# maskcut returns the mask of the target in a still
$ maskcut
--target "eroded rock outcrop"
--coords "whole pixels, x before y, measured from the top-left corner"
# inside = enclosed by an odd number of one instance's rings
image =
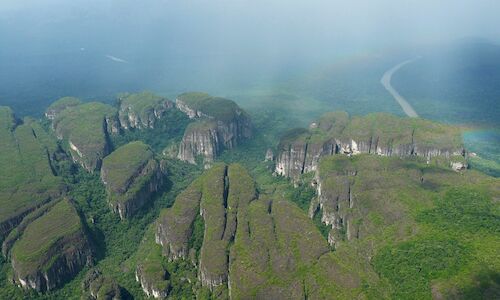
[[[156,241],[162,245],[163,252],[170,260],[187,259],[195,259],[194,265],[197,269],[199,284],[210,289],[216,297],[235,299],[257,298],[262,299],[303,299],[330,286],[319,275],[325,268],[333,269],[336,275],[351,276],[351,272],[340,266],[336,266],[330,258],[322,259],[331,253],[327,242],[304,212],[291,202],[283,199],[258,197],[253,180],[242,166],[217,164],[192,183],[176,200],[175,205],[163,212],[156,226]],[[194,222],[200,212],[204,225],[203,243],[197,255],[192,256],[192,241]],[[361,285],[361,279],[352,284],[354,289]],[[316,267],[317,261],[322,261],[322,267]],[[334,277],[327,276],[329,281]]]
[[[281,139],[276,160],[276,174],[297,179],[301,174],[316,170],[320,157],[336,154],[355,155],[363,153],[375,154],[382,156],[408,157],[412,156],[421,158],[429,162],[436,158],[443,158],[449,161],[462,161],[465,153],[462,143],[459,129],[451,126],[444,125],[421,119],[400,118],[389,114],[379,113],[370,114],[363,117],[350,117],[345,113],[338,112],[325,114],[321,119],[308,129],[295,129],[290,131]]]
[[[120,127],[116,109],[108,105],[97,102],[83,103],[85,104],[67,106],[55,115],[52,121],[52,126],[58,138],[66,142],[73,160],[90,172],[99,171],[103,157],[111,152],[112,148],[109,139],[109,134],[118,132]]]
[[[164,162],[160,162],[154,158],[154,155],[147,145],[138,141],[124,145],[113,152],[104,159],[101,171],[101,178],[106,187],[108,195],[108,201],[114,212],[119,213],[121,220],[132,216],[139,209],[150,200],[155,193],[160,190],[163,185],[165,172]]]
[[[118,100],[119,102],[119,111],[118,111],[120,123],[123,129],[127,130],[130,129],[137,129],[154,128],[156,124],[165,114],[168,110],[174,108],[174,103],[166,98],[147,92],[144,92],[136,94],[128,94],[120,96]]]
[[[68,199],[63,199],[38,218],[28,225],[19,239],[14,245],[11,252],[11,259],[15,282],[21,287],[38,291],[50,291],[60,286],[74,276],[85,266],[92,263],[92,251],[85,232],[84,226],[73,204]]]
[[[232,101],[224,98],[214,97],[204,93],[186,93],[179,96],[176,100],[176,107],[191,118],[197,120],[187,128],[179,148],[178,158],[191,163],[196,163],[196,157],[201,156],[207,162],[212,162],[217,155],[225,149],[231,149],[247,138],[251,137],[252,129],[250,118],[248,114]]]
[[[142,263],[137,266],[135,274],[136,281],[140,283],[143,290],[145,294],[149,297],[160,299],[165,299],[168,295],[169,290],[170,292],[170,284],[168,280],[169,274],[167,270],[160,265],[154,266],[147,266]],[[156,270],[151,273],[151,269]]]
[[[97,269],[91,269],[87,274],[84,279],[82,283],[82,290],[86,292],[85,298],[82,294],[82,299],[97,300],[119,300],[126,299],[122,288],[115,279],[104,275]]]

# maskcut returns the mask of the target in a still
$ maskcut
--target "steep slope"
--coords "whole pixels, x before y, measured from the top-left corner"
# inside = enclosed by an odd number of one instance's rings
[[[108,201],[114,212],[119,213],[120,218],[124,219],[131,216],[139,209],[151,199],[152,195],[162,187],[164,180],[164,172],[160,162],[154,158],[154,154],[146,144],[138,141],[127,144],[117,149],[108,156],[104,158],[101,170],[101,178],[106,187],[108,195]]]
[[[136,94],[125,94],[118,98],[119,106],[119,117],[120,123],[123,129],[135,129],[154,128],[156,124],[164,115],[166,111],[174,107],[174,103],[166,98],[158,96],[149,92],[144,92]]]
[[[500,230],[499,199],[500,181],[475,172],[456,173],[449,169],[412,160],[364,154],[352,157],[342,156],[330,156],[322,158],[313,182],[317,189],[318,198],[311,203],[310,218],[318,218],[331,228],[327,239],[336,249],[334,258],[342,260],[348,268],[378,273],[388,284],[386,297],[401,299],[459,298],[482,297],[499,291],[498,286],[491,282],[494,275],[486,275],[479,280],[480,274],[497,274],[500,270],[500,261],[495,253],[500,243],[498,234]]]
[[[176,107],[187,115],[193,119],[197,119],[197,122],[190,124],[186,130],[182,141],[179,147],[178,158],[191,163],[196,163],[196,157],[201,156],[205,162],[210,163],[225,149],[230,149],[252,136],[252,127],[249,115],[234,102],[230,100],[218,97],[213,97],[204,93],[186,93],[178,96],[176,100]]]
[[[108,134],[114,132],[118,132],[120,127],[115,108],[105,104],[97,102],[91,102],[74,106],[68,106],[57,114],[53,120],[52,125],[58,138],[64,140],[67,144],[71,155],[74,161],[80,163],[87,171],[92,172],[99,170],[103,157],[110,153],[111,147]]]
[[[14,245],[11,252],[12,267],[14,272],[14,281],[24,288],[40,291],[47,291],[55,289],[73,277],[85,266],[91,263],[92,255],[89,243],[80,217],[70,201],[64,198],[42,215],[32,221],[26,228],[19,239]]]
[[[452,167],[458,170],[466,167],[461,136],[458,128],[421,119],[402,118],[383,113],[375,113],[360,117],[349,117],[346,112],[325,113],[317,122],[313,122],[309,129],[295,129],[290,131],[281,139],[276,160],[276,170],[277,174],[288,177],[296,178],[301,174],[316,170],[320,157],[336,154],[356,155],[362,153],[368,153],[384,156],[411,157],[418,157],[429,162],[436,160],[444,160]]]
[[[268,299],[303,299],[320,292],[324,292],[338,273],[348,277],[362,278],[347,269],[336,265],[333,259],[323,257],[331,253],[326,241],[305,213],[289,201],[278,198],[258,198],[253,180],[242,166],[217,164],[200,177],[176,199],[173,207],[164,211],[157,223],[156,240],[163,247],[163,253],[169,261],[190,260],[196,269],[201,286],[209,289],[216,298],[247,299],[251,298]],[[201,216],[203,223],[203,239],[199,251],[194,240],[198,212]],[[361,279],[353,285],[350,295],[359,295],[361,291]],[[317,262],[337,272],[330,274],[323,274]],[[370,280],[377,280],[374,274]]]
[[[56,141],[50,137],[38,123],[27,118],[22,122],[16,119],[12,111],[6,107],[0,107],[0,217],[0,238],[2,238],[20,222],[24,216],[38,207],[60,196],[65,190],[62,180],[56,176],[52,164],[53,155],[58,151]]]

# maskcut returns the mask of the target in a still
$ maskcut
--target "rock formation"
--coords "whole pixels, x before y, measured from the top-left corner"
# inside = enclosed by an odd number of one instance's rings
[[[240,108],[232,101],[224,98],[214,97],[204,93],[186,93],[179,96],[176,100],[176,107],[191,118],[198,120],[189,125],[185,132],[184,137],[179,147],[178,158],[191,163],[196,163],[196,157],[201,156],[207,162],[212,162],[216,156],[225,149],[231,149],[252,135],[252,128],[250,118],[248,114]]]
[[[73,160],[90,172],[93,172],[100,169],[103,157],[110,153],[112,149],[109,140],[109,134],[118,132],[120,127],[115,108],[105,104],[96,102],[88,103],[66,107],[54,116],[52,126],[58,138],[66,142]]]
[[[174,108],[174,103],[166,98],[158,96],[148,92],[142,92],[144,93],[122,95],[118,100],[119,102],[119,111],[118,111],[120,123],[123,129],[127,130],[130,129],[135,129],[154,128],[157,121],[163,117],[167,110]]]
[[[462,161],[465,153],[462,143],[459,129],[454,127],[419,119],[400,118],[392,115],[381,113],[376,113],[361,117],[350,117],[345,113],[327,113],[309,129],[295,129],[290,131],[281,139],[276,160],[276,174],[297,179],[302,174],[316,170],[321,157],[335,154],[356,155],[362,153],[376,154],[381,156],[418,157],[430,162],[437,157],[442,157],[450,161]]]
[[[92,252],[81,219],[70,201],[63,199],[38,218],[28,225],[19,239],[15,242],[11,252],[11,259],[15,282],[21,287],[38,291],[50,291],[60,286],[74,276],[85,266],[92,262]]]
[[[0,106],[0,166],[2,170],[0,174],[0,239],[5,238],[9,232],[19,224],[25,216],[37,208],[59,197],[66,192],[66,188],[61,178],[57,176],[54,166],[55,158],[60,151],[54,138],[47,133],[37,121],[27,118],[22,121],[16,118],[10,108]]]
[[[117,283],[115,279],[103,275],[99,270],[94,268],[89,271],[85,277],[82,283],[82,290],[86,292],[88,300],[118,300],[127,299],[123,292],[123,288]],[[86,299],[83,296],[82,294],[82,299]]]
[[[117,149],[105,158],[101,170],[101,178],[106,187],[108,195],[108,201],[114,212],[119,213],[121,220],[131,216],[152,198],[153,194],[161,189],[164,181],[164,168],[163,163],[155,159],[153,153],[148,146],[141,142],[132,142]]]
[[[235,299],[257,298],[262,299],[303,299],[326,287],[316,277],[315,264],[321,260],[321,268],[335,268],[336,275],[350,272],[331,264],[329,246],[317,229],[304,213],[291,202],[281,199],[258,197],[252,179],[243,167],[236,165],[228,165],[216,164],[190,185],[176,200],[174,206],[162,212],[156,228],[156,241],[162,245],[163,253],[170,260],[187,259],[192,251],[190,240],[193,234],[193,224],[199,211],[204,223],[203,242],[195,263],[198,273],[198,279],[202,286],[209,288],[217,297]]]

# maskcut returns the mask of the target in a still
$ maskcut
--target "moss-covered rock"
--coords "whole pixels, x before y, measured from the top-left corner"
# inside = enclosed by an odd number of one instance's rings
[[[102,275],[100,271],[94,268],[89,271],[85,277],[82,283],[82,290],[86,293],[82,297],[82,299],[97,300],[119,300],[126,299],[123,289],[117,282],[114,278]]]
[[[85,266],[92,262],[92,252],[85,231],[84,226],[73,204],[68,199],[62,199],[45,213],[31,222],[24,231],[19,240],[15,242],[11,252],[11,258],[15,282],[24,288],[40,291],[50,291],[60,286],[72,278]]]
[[[67,144],[74,161],[77,162],[90,172],[93,172],[100,169],[103,157],[110,153],[111,147],[108,134],[112,132],[118,132],[120,127],[118,121],[116,109],[108,105],[97,102],[90,102],[78,105],[66,107],[64,110],[60,111],[53,120],[52,125],[58,138],[64,140]]]
[[[119,115],[120,123],[123,129],[135,129],[154,128],[157,121],[165,115],[166,111],[174,107],[174,103],[166,98],[154,94],[149,92],[141,92],[143,93],[131,94],[126,94],[119,97]]]
[[[348,117],[347,113],[337,112],[324,114],[318,121],[312,123],[309,129],[295,129],[284,135],[280,142],[276,162],[276,172],[282,176],[297,178],[301,174],[316,170],[320,157],[336,154],[356,155],[362,153],[367,153],[385,156],[407,157],[414,156],[419,157],[428,162],[436,158],[442,158],[447,161],[446,165],[451,165],[455,169],[466,168],[466,163],[456,160],[457,157],[464,157],[465,153],[462,143],[460,129],[456,127],[421,119],[409,118],[403,118],[384,113],[374,113],[363,116]]]
[[[38,207],[60,196],[66,189],[61,178],[56,176],[53,164],[55,153],[59,151],[55,140],[35,121],[28,118],[23,121],[16,119],[11,109],[7,107],[0,107],[0,167],[2,171],[0,175],[0,238],[4,238],[16,225],[20,223],[24,216]]]
[[[51,104],[47,109],[45,113],[45,116],[50,120],[54,120],[58,115],[60,113],[64,110],[69,107],[80,105],[82,103],[80,99],[73,97],[63,97],[56,101]]]
[[[154,158],[154,155],[149,146],[139,141],[135,141],[127,144],[117,149],[108,156],[104,158],[101,170],[101,178],[107,189],[109,203],[113,210],[118,213],[122,219],[132,216],[138,210],[152,198],[153,194],[161,189],[164,181],[164,169],[160,162]]]
[[[185,132],[184,137],[179,148],[178,158],[192,163],[196,163],[195,158],[199,155],[203,157],[206,162],[211,162],[225,149],[231,149],[252,135],[252,127],[249,115],[234,102],[230,100],[218,97],[213,97],[204,93],[185,93],[177,97],[176,102],[176,107],[193,119],[198,119],[196,122],[189,125]]]

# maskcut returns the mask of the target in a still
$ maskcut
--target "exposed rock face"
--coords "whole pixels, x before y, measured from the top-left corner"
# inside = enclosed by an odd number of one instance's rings
[[[122,292],[123,288],[117,283],[115,279],[102,275],[100,271],[96,269],[91,269],[88,273],[82,283],[82,289],[90,295],[89,299],[98,300],[121,300],[125,298]]]
[[[108,134],[118,132],[120,127],[115,108],[105,104],[96,102],[91,102],[79,105],[66,107],[56,115],[52,123],[52,126],[58,138],[67,141],[71,155],[74,161],[80,164],[89,172],[93,172],[100,169],[103,157],[110,153],[111,147]]]
[[[273,161],[274,159],[274,154],[272,149],[268,149],[266,152],[265,159],[265,161]]]
[[[168,279],[169,275],[167,270],[160,266],[159,265],[160,270],[153,274],[149,274],[143,270],[143,266],[138,264],[135,274],[136,281],[140,283],[143,290],[145,294],[149,297],[153,297],[157,299],[164,299],[167,297],[171,287]]]
[[[252,133],[252,128],[250,118],[247,113],[237,106],[233,101],[221,98],[213,97],[203,93],[187,93],[179,96],[176,100],[176,107],[193,119],[198,119],[198,121],[189,125],[185,132],[184,137],[179,148],[178,158],[191,163],[195,163],[195,159],[198,155],[203,157],[206,162],[211,162],[221,152],[225,149],[230,149],[234,147],[244,140],[250,137]]]
[[[157,121],[163,117],[167,110],[174,108],[174,103],[166,98],[158,96],[147,92],[129,95],[125,95],[119,98],[120,106],[118,114],[119,114],[119,118],[122,128],[126,130],[131,129],[135,129],[154,128]]]
[[[466,154],[462,145],[459,129],[419,119],[401,118],[386,114],[371,114],[364,117],[355,117],[351,118],[345,113],[330,113],[325,115],[309,129],[296,129],[291,131],[283,137],[280,143],[276,163],[276,173],[283,176],[297,178],[301,174],[316,170],[320,157],[336,154],[354,155],[365,153],[387,156],[407,157],[412,156],[421,157],[429,162],[437,157],[442,157],[448,160],[452,160],[456,157],[462,157]]]
[[[216,122],[209,120],[204,120],[189,124],[184,134],[184,136],[179,146],[178,159],[194,164],[196,164],[196,160],[198,156],[201,156],[205,162],[212,162],[219,154],[222,150],[222,145],[219,141],[219,136]]]
[[[62,200],[54,206],[47,212],[27,226],[21,237],[14,245],[11,258],[15,281],[20,287],[42,291],[50,291],[60,286],[74,276],[85,266],[92,262],[92,253],[79,216],[71,203],[67,200]]]
[[[202,245],[197,260],[194,264],[198,269],[198,279],[202,286],[208,287],[217,297],[235,299],[301,299],[308,298],[318,290],[325,289],[324,282],[329,282],[336,276],[347,274],[351,275],[349,271],[335,265],[331,259],[328,244],[304,212],[289,201],[277,199],[257,198],[254,182],[245,169],[238,165],[226,165],[217,164],[200,177],[176,199],[174,206],[162,212],[156,228],[156,241],[161,244],[165,255],[171,260],[187,259],[191,251],[189,242],[197,212],[200,212],[205,226]],[[318,261],[322,261],[319,270],[334,270],[328,280],[320,281],[309,272]],[[350,285],[357,289],[361,284],[359,280]]]
[[[157,224],[156,241],[162,245],[164,254],[171,260],[187,258],[192,249],[189,249],[189,242],[192,232],[192,226],[197,214],[201,214],[204,224],[203,244],[199,250],[198,277],[202,285],[213,290],[221,286],[227,286],[229,270],[229,263],[228,248],[236,233],[237,219],[237,212],[255,198],[255,188],[251,179],[241,166],[235,165],[227,166],[219,164],[214,166],[194,182],[183,193],[179,195],[173,207],[162,212],[161,216]]]
[[[196,217],[199,213],[199,203],[202,197],[200,182],[197,181],[192,184],[177,197],[172,209],[168,209],[163,211],[157,223],[156,238],[156,242],[162,246],[164,254],[171,260],[174,260],[188,257],[189,249],[189,239],[192,233],[192,225]]]
[[[153,194],[161,189],[164,181],[164,169],[163,162],[159,162],[153,157],[153,153],[148,146],[141,142],[132,142],[119,148],[104,159],[103,165],[101,171],[101,178],[107,189],[109,202],[114,212],[119,213],[121,220],[131,216],[146,203],[150,200]]]

